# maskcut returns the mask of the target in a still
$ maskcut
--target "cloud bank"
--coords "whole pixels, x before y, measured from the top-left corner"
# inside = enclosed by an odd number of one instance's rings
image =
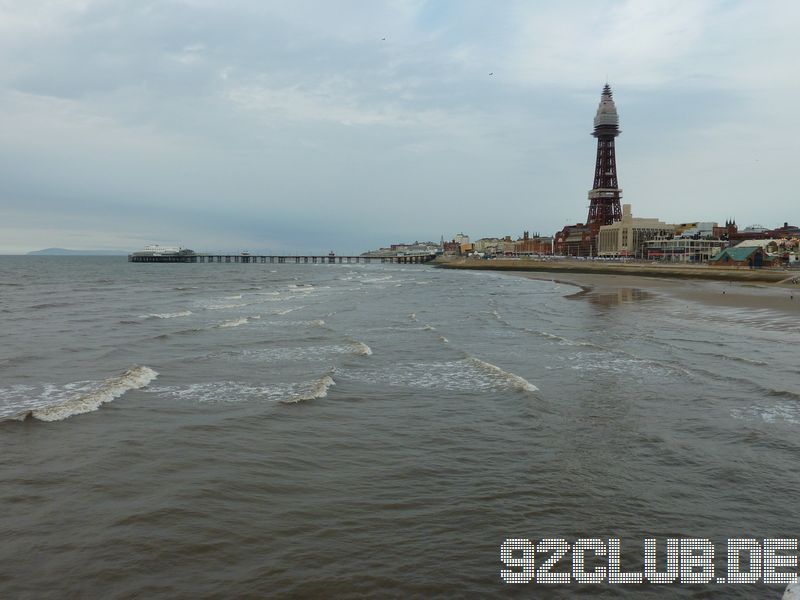
[[[584,218],[595,156],[590,124],[606,77],[613,87],[623,132],[617,141],[619,180],[635,214],[671,221],[735,219],[741,225],[799,221],[793,173],[800,135],[794,58],[800,54],[800,6],[789,2],[572,2],[556,3],[398,0],[381,3],[355,1],[271,3],[244,1],[169,0],[133,2],[106,0],[33,0],[0,5],[0,252],[22,252],[46,246],[131,250],[148,243],[177,243],[197,249],[356,252],[395,240],[436,239],[462,231],[474,236],[522,233],[522,228],[547,234]]]

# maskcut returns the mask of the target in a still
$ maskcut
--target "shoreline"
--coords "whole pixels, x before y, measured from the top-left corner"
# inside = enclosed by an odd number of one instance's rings
[[[557,269],[521,268],[517,263],[517,269],[505,265],[498,269],[480,266],[477,270],[497,270],[515,276],[573,286],[578,290],[565,295],[564,299],[582,299],[608,306],[646,300],[656,297],[666,297],[677,301],[699,303],[707,306],[759,311],[768,310],[795,317],[800,316],[800,286],[754,280],[750,278],[737,279],[708,279],[697,276],[693,277],[641,275],[630,272],[613,272],[603,269]],[[461,265],[443,268],[471,269],[471,266]],[[771,273],[785,277],[785,273]],[[521,261],[503,261],[508,263]]]
[[[794,277],[800,277],[800,271],[790,271],[762,269],[711,267],[704,265],[681,265],[650,263],[617,263],[570,260],[537,260],[495,259],[489,260],[456,258],[451,260],[437,259],[430,264],[438,268],[478,270],[517,271],[525,271],[547,273],[593,274],[682,279],[696,279],[714,281],[740,281],[779,284],[785,284],[790,287],[797,287],[785,282]]]

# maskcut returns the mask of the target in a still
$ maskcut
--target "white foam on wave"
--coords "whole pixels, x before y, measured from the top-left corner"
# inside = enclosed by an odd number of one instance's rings
[[[439,336],[440,341],[441,341],[444,343],[449,344],[449,340],[444,336]]]
[[[327,323],[322,319],[316,319],[314,320],[295,320],[291,321],[279,320],[271,320],[262,322],[267,326],[280,327],[324,327]]]
[[[300,307],[295,307],[281,310],[275,311],[274,310],[272,314],[279,315],[285,315],[298,310],[305,308],[305,306],[298,306]]]
[[[370,347],[366,344],[360,341],[356,341],[351,344],[352,351],[356,354],[364,356],[372,355],[372,351]]]
[[[472,394],[490,392],[501,392],[511,387],[530,393],[536,390],[535,386],[522,378],[482,361],[477,363],[464,359],[436,362],[393,363],[391,368],[368,369],[362,366],[358,368],[337,367],[337,372],[344,374],[347,378],[365,382],[372,385],[399,387],[414,389],[443,390]]]
[[[242,299],[242,294],[238,294],[238,295],[225,296],[224,299],[232,299],[230,300],[238,299]]]
[[[208,310],[223,310],[248,306],[248,303],[223,303],[221,304],[211,304],[205,307]]]
[[[755,421],[761,420],[766,423],[774,424],[783,422],[787,424],[796,425],[800,424],[800,409],[795,402],[779,402],[771,405],[756,405],[745,408],[732,409],[730,413],[732,417],[742,420]]]
[[[214,381],[210,382],[195,383],[184,386],[151,386],[144,391],[168,398],[184,401],[191,401],[203,403],[234,403],[246,401],[277,401],[293,392],[293,384],[279,383],[268,385],[256,385],[233,381]]]
[[[525,379],[513,373],[506,371],[495,365],[481,360],[475,357],[469,356],[466,359],[469,363],[482,370],[499,378],[509,383],[513,388],[528,392],[534,392],[539,391],[537,387]]]
[[[169,313],[157,313],[142,315],[140,315],[140,318],[149,318],[166,319],[182,317],[188,316],[194,313],[189,310],[185,310],[177,312]]]
[[[151,386],[145,391],[170,399],[203,403],[227,404],[245,402],[294,403],[322,398],[326,396],[331,386],[335,385],[333,378],[333,368],[316,380],[293,383],[287,382],[278,382],[266,384],[251,384],[233,381],[216,381],[190,384],[186,386]]]
[[[75,415],[95,411],[104,403],[114,400],[130,390],[144,387],[157,377],[158,373],[147,366],[137,366],[126,371],[120,375],[107,379],[88,392],[75,396],[60,403],[30,411],[30,416],[43,421],[59,421]]]
[[[628,374],[635,373],[645,375],[649,378],[674,376],[676,371],[685,375],[693,375],[691,371],[684,369],[678,365],[672,364],[665,361],[659,361],[637,357],[633,354],[618,350],[613,351],[620,356],[610,355],[604,351],[578,351],[565,358],[569,368],[576,371],[599,372],[607,372],[621,374]]]
[[[589,342],[573,340],[557,335],[548,332],[535,330],[524,328],[524,331],[545,338],[558,341],[560,345],[575,346],[596,347],[595,345]]]
[[[435,327],[427,324],[421,329],[428,331],[435,331]]]
[[[330,388],[336,384],[330,373],[317,380],[313,381],[307,389],[303,390],[299,390],[294,395],[281,400],[282,403],[294,403],[318,399],[326,397]]]
[[[244,324],[250,323],[251,321],[261,319],[260,315],[252,315],[254,316],[244,317],[226,321],[218,325],[220,328],[224,328],[237,327]]]
[[[315,287],[310,284],[290,284],[286,287],[288,287],[289,291],[293,293],[302,293],[307,294],[315,291]]]
[[[221,355],[233,360],[240,360],[240,359],[271,362],[276,361],[303,361],[308,362],[326,360],[333,355],[341,355],[354,354],[366,356],[372,352],[368,346],[359,342],[351,342],[339,345],[283,347],[248,349],[229,353],[225,353]]]

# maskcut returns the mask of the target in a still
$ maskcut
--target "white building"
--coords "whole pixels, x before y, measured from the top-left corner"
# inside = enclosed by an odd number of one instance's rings
[[[696,239],[681,237],[671,238],[655,239],[645,242],[644,258],[666,262],[701,263],[706,261],[715,256],[727,245],[727,241],[712,239]]]

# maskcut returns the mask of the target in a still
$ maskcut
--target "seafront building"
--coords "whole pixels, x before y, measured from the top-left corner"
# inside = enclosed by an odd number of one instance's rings
[[[766,267],[778,266],[781,261],[777,256],[769,255],[761,246],[755,245],[748,246],[739,246],[726,248],[709,260],[709,265],[713,267],[744,267],[754,269]]]
[[[597,238],[598,256],[603,257],[625,257],[646,258],[646,242],[653,239],[662,239],[672,235],[675,230],[674,226],[655,219],[645,218],[634,218],[631,214],[631,204],[624,204],[621,220],[600,227]]]
[[[412,243],[401,243],[391,244],[390,246],[364,252],[360,256],[369,257],[386,257],[409,256],[425,256],[442,253],[442,246],[431,241],[425,242],[416,241]]]
[[[530,235],[528,231],[524,231],[522,238],[518,239],[514,246],[514,253],[521,256],[530,255],[550,255],[553,251],[553,238],[548,236],[542,236],[538,234]]]
[[[727,245],[727,241],[716,239],[698,239],[682,237],[668,237],[649,240],[644,243],[643,255],[645,259],[664,262],[695,263],[702,263],[706,262],[716,255]]]
[[[481,238],[472,243],[472,251],[478,254],[491,257],[500,256],[531,256],[552,255],[553,238],[548,236],[532,235],[528,231],[524,231],[522,236],[515,240],[508,235],[501,238],[493,237]]]

